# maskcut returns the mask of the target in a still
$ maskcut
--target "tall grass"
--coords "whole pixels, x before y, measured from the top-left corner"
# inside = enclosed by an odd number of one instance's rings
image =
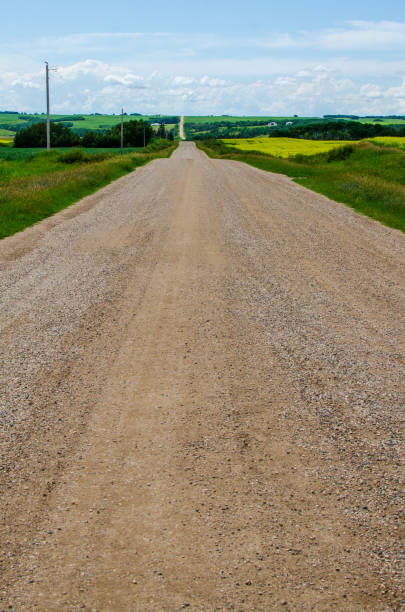
[[[257,152],[247,152],[228,147],[219,141],[207,140],[196,144],[211,157],[236,160],[247,163],[263,170],[285,174],[301,184],[332,199],[346,204],[358,211],[379,221],[388,226],[405,231],[405,153],[398,149],[374,145],[370,143],[362,143],[348,146],[311,156],[298,155],[293,158],[283,159]]]
[[[84,153],[82,158],[66,164],[66,157],[69,153],[62,154],[57,152],[44,153],[31,157],[27,156],[20,161],[6,162],[0,160],[0,239],[9,236],[57,212],[109,183],[158,157],[168,157],[177,146],[165,140],[147,147],[142,153],[137,152],[121,156],[115,155],[102,159],[95,157],[96,162],[90,159],[91,155]],[[7,167],[11,162],[11,170]]]

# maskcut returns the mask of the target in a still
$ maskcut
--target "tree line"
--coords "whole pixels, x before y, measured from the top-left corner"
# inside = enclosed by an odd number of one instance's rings
[[[51,143],[53,147],[61,147],[84,146],[90,148],[119,148],[121,141],[121,124],[116,125],[105,131],[101,132],[87,130],[81,136],[62,123],[52,121],[50,125]],[[154,135],[154,131],[149,122],[142,120],[131,120],[124,123],[123,128],[123,141],[124,147],[142,147],[150,143]],[[46,148],[46,122],[42,121],[22,129],[15,135],[14,146],[18,148]],[[157,137],[174,140],[173,132],[167,133],[164,124],[161,123],[157,133]]]
[[[314,140],[358,140],[380,136],[405,136],[405,125],[386,125],[379,123],[361,123],[356,121],[338,120],[328,121],[324,119],[318,121],[301,119],[295,120],[293,125],[284,124],[272,127],[265,126],[247,127],[236,125],[230,125],[223,127],[217,123],[201,124],[187,124],[187,133],[190,138],[196,140],[204,140],[208,138],[222,139],[227,138],[251,138],[259,136],[300,138]]]
[[[315,140],[358,140],[380,136],[405,136],[405,126],[397,125],[387,125],[363,123],[352,121],[333,121],[326,122],[316,122],[305,125],[292,126],[287,129],[273,129],[270,135],[272,137],[284,137],[299,138]]]

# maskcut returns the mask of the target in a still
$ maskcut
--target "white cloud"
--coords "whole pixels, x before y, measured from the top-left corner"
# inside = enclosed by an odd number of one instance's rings
[[[369,49],[374,51],[378,49],[405,49],[405,23],[389,21],[376,22],[362,21],[354,21],[349,23],[349,27],[336,30],[329,30],[320,34],[319,41],[321,46],[328,49],[337,50],[350,50]]]
[[[398,50],[405,50],[405,23],[389,21],[380,22],[354,21],[336,28],[311,32],[275,33],[259,39],[224,37],[208,34],[197,35],[164,33],[145,34],[139,32],[78,34],[0,45],[0,96],[2,108],[13,108],[17,110],[40,111],[44,109],[44,57],[50,58],[59,69],[51,74],[51,108],[65,112],[118,112],[122,105],[130,112],[200,113],[269,114],[321,114],[335,112],[366,114],[403,113],[405,102],[405,54],[399,54]]]
[[[105,76],[104,79],[105,82],[120,85],[131,88],[145,88],[144,79],[140,76],[129,73],[124,74],[126,75],[119,76],[121,75],[112,74]]]
[[[213,78],[206,75],[202,77],[201,77],[199,81],[200,84],[207,87],[215,88],[219,88],[228,87],[232,86],[232,82],[224,80],[225,79]]]
[[[196,83],[197,81],[196,79],[192,77],[176,76],[173,80],[173,85],[178,86],[191,85]]]
[[[26,80],[22,77],[23,78],[17,78],[11,81],[10,85],[12,88],[16,87],[20,87],[30,89],[40,89],[40,85],[37,83],[30,80]]]
[[[371,79],[359,85],[356,79],[343,76],[331,67],[315,63],[291,74],[277,74],[258,79],[235,78],[225,79],[207,74],[198,77],[183,75],[170,76],[154,71],[142,76],[124,66],[88,59],[65,66],[51,75],[51,110],[62,112],[118,112],[122,104],[127,112],[206,114],[286,114],[315,115],[340,112],[364,114],[403,113],[405,105],[405,68],[401,77],[385,86],[375,80]],[[0,76],[0,94],[5,108],[30,111],[42,111],[44,106],[44,81],[42,72],[19,74],[11,71]]]

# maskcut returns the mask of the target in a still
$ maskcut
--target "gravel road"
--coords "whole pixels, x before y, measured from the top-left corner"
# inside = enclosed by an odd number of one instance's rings
[[[180,120],[179,131],[179,135],[181,140],[185,140],[184,125],[184,116],[181,116]]]
[[[126,611],[223,610],[252,611],[287,610],[392,611],[404,608],[403,520],[404,290],[405,236],[282,177],[232,161],[211,160],[187,141],[168,159],[156,160],[32,228],[0,242],[1,411],[1,567],[0,610]]]

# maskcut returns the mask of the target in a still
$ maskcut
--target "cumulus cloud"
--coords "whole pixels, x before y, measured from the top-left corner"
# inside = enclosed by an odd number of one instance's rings
[[[53,111],[72,112],[118,112],[123,104],[127,112],[206,114],[320,114],[341,112],[363,114],[403,114],[405,103],[405,55],[397,52],[405,48],[405,23],[389,21],[376,22],[353,21],[332,29],[293,33],[275,33],[257,39],[205,34],[197,35],[165,33],[144,34],[139,32],[78,34],[0,45],[0,96],[2,107],[30,111],[41,111],[44,107],[44,57],[51,58],[58,70],[51,73],[51,102]]]
[[[212,88],[219,88],[228,87],[232,86],[232,82],[217,78],[213,78],[206,75],[202,77],[201,77],[199,81],[200,85]]]
[[[176,76],[173,80],[173,85],[176,86],[187,86],[195,84],[197,81],[196,79],[192,77]]]
[[[126,67],[91,59],[87,59],[63,67],[51,75],[51,103],[53,112],[118,112],[122,104],[127,112],[206,114],[292,114],[319,115],[336,112],[367,114],[401,113],[405,108],[405,75],[385,86],[378,82],[370,80],[359,85],[356,79],[344,76],[322,64],[315,63],[292,74],[271,75],[265,78],[255,79],[238,78],[226,79],[207,74],[198,77],[190,75],[166,75],[154,70],[146,75],[140,75]],[[44,106],[44,86],[43,71],[19,75],[14,72],[3,73],[0,77],[0,94],[6,107],[29,111],[42,111]]]
[[[122,75],[110,74],[104,77],[104,82],[120,85],[131,88],[145,88],[145,86],[143,78],[139,76],[129,73]]]
[[[17,78],[13,80],[12,80],[10,84],[12,88],[21,87],[25,89],[40,89],[40,87],[39,83],[31,81],[30,79],[26,80],[23,78]]]

